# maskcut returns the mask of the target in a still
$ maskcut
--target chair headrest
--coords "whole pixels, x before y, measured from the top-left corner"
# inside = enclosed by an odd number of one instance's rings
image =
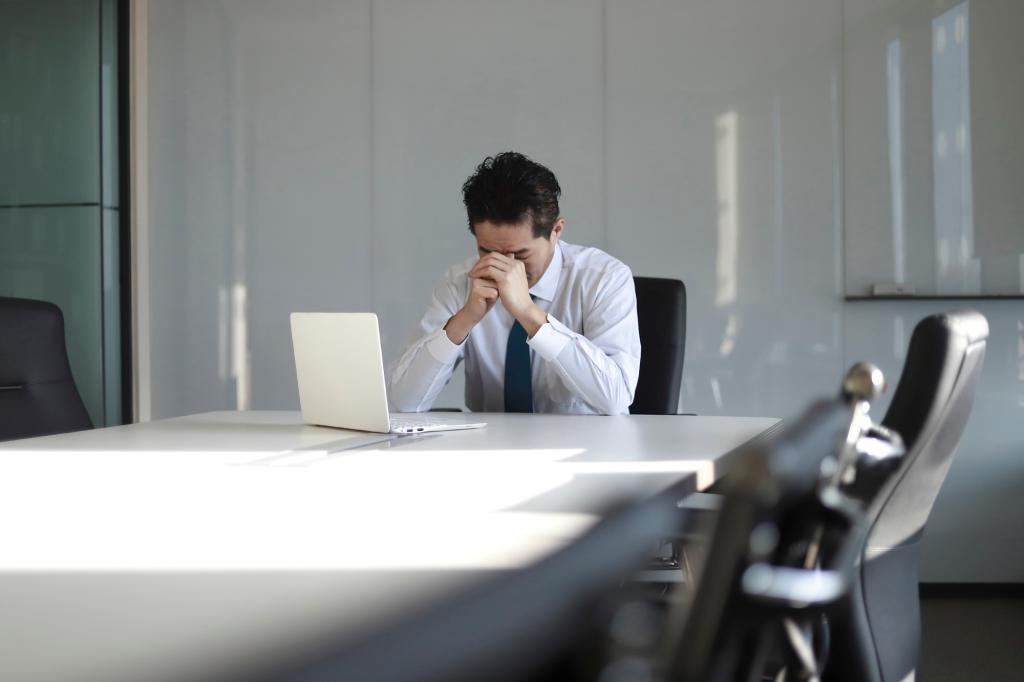
[[[66,357],[63,316],[59,307],[49,302],[5,297],[0,297],[0,379],[0,385],[13,385],[65,379],[71,377]]]
[[[975,311],[967,309],[962,309],[948,312],[940,316],[945,319],[947,323],[954,331],[965,336],[970,345],[986,339],[989,334],[989,326],[986,318],[981,314]]]

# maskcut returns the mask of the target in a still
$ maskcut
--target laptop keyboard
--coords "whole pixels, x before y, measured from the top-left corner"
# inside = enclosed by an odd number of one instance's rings
[[[405,417],[396,418],[392,417],[390,421],[390,427],[392,432],[403,433],[407,433],[423,431],[427,428],[434,426],[444,425],[446,423],[437,419],[427,418]]]

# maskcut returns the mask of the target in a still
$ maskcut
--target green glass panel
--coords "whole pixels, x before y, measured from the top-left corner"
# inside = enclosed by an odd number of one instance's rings
[[[0,295],[46,300],[56,304],[63,310],[68,353],[74,378],[95,426],[104,425],[103,384],[103,335],[102,326],[100,209],[96,207],[65,207],[56,208],[0,209]]]
[[[98,203],[100,199],[100,33],[99,28],[100,6],[97,0],[0,0],[0,205],[72,203]]]

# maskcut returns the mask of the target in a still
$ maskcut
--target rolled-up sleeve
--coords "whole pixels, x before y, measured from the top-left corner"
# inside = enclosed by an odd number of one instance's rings
[[[387,391],[391,411],[400,412],[419,412],[429,410],[441,391],[450,379],[464,351],[465,342],[459,345],[452,343],[443,327],[462,306],[458,288],[449,273],[434,288],[431,301],[404,352],[387,373],[388,382]]]
[[[583,320],[583,334],[574,332],[549,314],[548,320],[527,343],[544,359],[551,364],[568,389],[598,412],[604,414],[628,414],[638,380],[641,350],[636,309],[636,296],[631,271],[624,265],[620,264],[604,275],[595,289]]]

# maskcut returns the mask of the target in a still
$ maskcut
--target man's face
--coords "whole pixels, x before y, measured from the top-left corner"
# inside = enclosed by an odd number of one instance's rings
[[[492,252],[497,252],[523,262],[525,266],[528,284],[531,288],[542,277],[552,259],[564,222],[564,218],[560,218],[554,223],[550,239],[533,236],[532,225],[530,219],[518,224],[495,224],[487,220],[473,225],[480,257]]]

